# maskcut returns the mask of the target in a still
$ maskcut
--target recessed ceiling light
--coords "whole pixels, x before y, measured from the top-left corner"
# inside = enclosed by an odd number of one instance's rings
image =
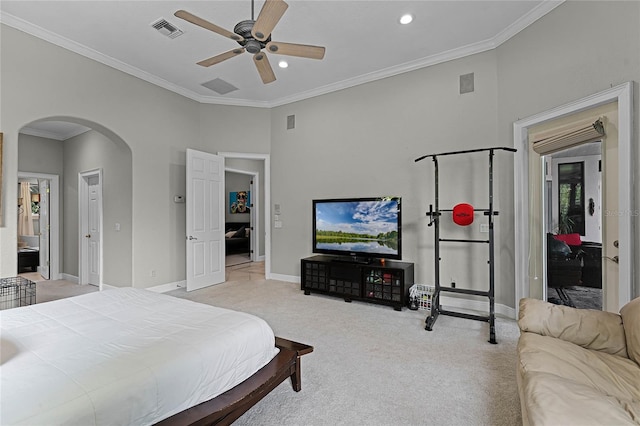
[[[413,19],[413,16],[410,14],[404,14],[400,19],[400,23],[404,25],[411,23]]]
[[[279,63],[279,67],[282,68],[286,68],[288,67],[288,63],[286,61],[282,60]]]

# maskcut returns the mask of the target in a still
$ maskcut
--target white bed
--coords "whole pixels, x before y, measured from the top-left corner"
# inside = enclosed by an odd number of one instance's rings
[[[95,425],[145,425],[152,424],[231,389],[270,362],[278,352],[273,332],[264,320],[252,315],[197,303],[140,289],[125,288],[94,293],[62,300],[1,311],[0,424],[47,425],[62,424]]]

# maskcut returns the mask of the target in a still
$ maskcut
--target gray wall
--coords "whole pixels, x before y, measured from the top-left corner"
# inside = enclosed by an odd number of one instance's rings
[[[57,140],[23,134],[19,135],[18,156],[18,170],[22,172],[30,172],[57,175],[61,176],[60,181],[60,185],[64,185],[62,181],[64,153],[64,142]]]
[[[102,170],[103,230],[102,234],[104,271],[103,283],[115,287],[131,286],[132,266],[132,162],[131,151],[127,145],[115,142],[95,131],[90,131],[65,141],[64,146],[64,171],[65,183],[63,187],[64,231],[63,272],[75,276],[79,276],[79,223],[78,174],[89,171]],[[115,223],[120,224],[120,231],[115,230]]]
[[[427,160],[417,164],[412,160],[424,154],[483,146],[512,146],[513,121],[561,105],[629,80],[640,81],[640,2],[566,2],[498,48],[487,52],[272,109],[262,109],[199,104],[14,30],[2,26],[2,86],[0,125],[5,134],[5,182],[15,182],[18,129],[36,119],[65,115],[97,123],[126,142],[132,151],[133,185],[133,286],[145,287],[184,280],[184,204],[173,204],[173,195],[184,188],[184,152],[187,147],[208,151],[267,153],[271,155],[272,204],[281,204],[282,229],[272,229],[272,272],[297,277],[300,257],[311,254],[311,202],[312,198],[393,194],[403,196],[404,259],[416,262],[416,281],[430,283],[433,277],[432,230],[426,227],[425,212],[433,201],[432,164]],[[497,252],[497,302],[514,307],[513,158],[500,154],[496,164]],[[442,162],[442,205],[468,202],[481,208],[486,204],[486,161],[469,156]],[[462,284],[478,276],[478,287],[487,276],[486,256],[466,248],[443,252],[444,266],[443,279],[453,278]],[[15,269],[15,213],[5,209],[8,228],[0,228],[1,245],[0,274]],[[458,75],[475,73],[475,93],[458,94]],[[286,131],[286,115],[296,114],[296,129]],[[450,232],[478,234],[476,226],[464,230],[449,227]],[[14,198],[15,187],[3,185],[8,200]],[[148,276],[151,269],[157,270],[157,278]],[[636,127],[638,115],[636,85]]]

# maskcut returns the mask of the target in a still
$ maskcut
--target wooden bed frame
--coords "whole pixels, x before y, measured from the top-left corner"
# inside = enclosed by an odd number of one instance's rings
[[[157,423],[156,426],[175,426],[190,425],[194,426],[211,425],[228,425],[232,423],[286,379],[290,376],[293,389],[298,393],[301,389],[301,377],[300,356],[313,352],[313,347],[308,345],[276,337],[275,344],[281,351],[264,367],[244,381],[233,388],[214,398],[187,409]]]

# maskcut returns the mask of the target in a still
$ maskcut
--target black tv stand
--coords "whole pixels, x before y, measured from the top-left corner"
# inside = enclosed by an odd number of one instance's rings
[[[414,264],[409,262],[391,261],[371,261],[367,263],[361,263],[350,258],[343,258],[319,255],[306,258],[301,260],[301,288],[307,296],[312,292],[326,294],[343,298],[347,302],[358,300],[391,306],[396,310],[400,311],[408,303],[408,289],[414,282]]]
[[[367,264],[371,264],[373,260],[374,259],[361,257],[353,256],[351,257],[333,257],[331,261],[333,262],[340,263],[346,263]]]

